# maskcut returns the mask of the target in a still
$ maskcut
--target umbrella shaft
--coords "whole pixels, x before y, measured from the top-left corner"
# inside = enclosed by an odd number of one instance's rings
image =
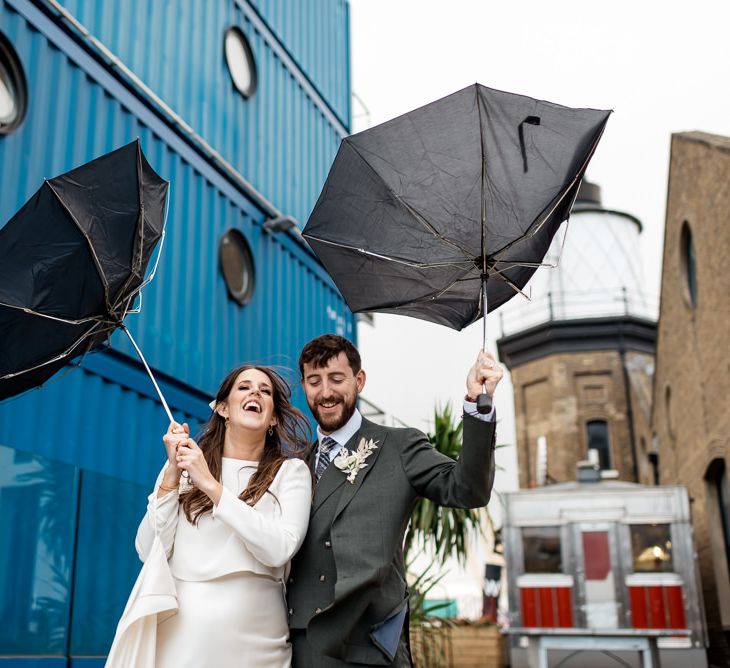
[[[482,280],[482,288],[483,310],[483,350],[486,350],[487,346],[487,311],[488,307],[487,294],[487,280],[485,276]]]
[[[487,324],[486,326],[488,305],[487,296],[487,276],[483,274],[482,281],[483,318],[483,345],[482,350],[486,352],[487,346]],[[483,384],[482,389],[483,393],[477,397],[477,412],[481,414],[487,414],[491,412],[492,408],[492,403],[491,399],[486,392],[486,385]]]
[[[122,325],[120,328],[124,331],[130,340],[144,366],[144,367],[148,374],[159,397],[165,411],[171,423],[175,421],[168,405],[140,349],[126,326]]]

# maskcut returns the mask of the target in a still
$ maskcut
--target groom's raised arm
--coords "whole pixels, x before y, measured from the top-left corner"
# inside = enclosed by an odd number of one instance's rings
[[[415,491],[420,495],[444,506],[470,508],[485,506],[489,500],[495,472],[494,452],[495,440],[495,425],[493,413],[488,416],[475,416],[464,412],[462,449],[457,462],[437,451],[423,434],[415,430],[409,430],[404,433],[401,454],[404,471]],[[490,353],[482,351],[468,372],[466,382],[467,393],[464,407],[473,406],[477,396],[484,389],[490,397],[504,374]]]
[[[416,430],[405,430],[401,450],[401,458],[405,474],[418,495],[429,499],[440,505],[452,507],[471,508],[482,507],[488,503],[494,478],[495,466],[494,459],[495,425],[494,421],[484,421],[465,414],[463,428],[463,446],[457,461],[437,451],[424,435]]]

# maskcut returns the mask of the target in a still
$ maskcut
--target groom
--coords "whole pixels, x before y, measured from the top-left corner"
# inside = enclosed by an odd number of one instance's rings
[[[362,417],[355,403],[366,382],[358,350],[345,338],[327,334],[308,342],[300,353],[299,366],[308,404],[318,424],[317,441],[308,454],[316,485],[307,536],[293,563],[288,585],[288,605],[294,668],[334,668],[340,666],[412,666],[408,646],[408,598],[402,552],[403,538],[414,503],[420,495],[444,506],[475,508],[487,505],[494,476],[494,415],[476,417],[475,400],[484,385],[491,396],[503,373],[490,354],[482,352],[468,373],[461,456],[456,462],[436,451],[421,431],[382,427]]]

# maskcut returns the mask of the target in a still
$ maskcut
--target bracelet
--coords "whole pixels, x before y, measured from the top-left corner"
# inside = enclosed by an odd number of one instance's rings
[[[167,492],[179,490],[179,486],[165,486],[165,485],[161,483],[158,488],[162,490]]]

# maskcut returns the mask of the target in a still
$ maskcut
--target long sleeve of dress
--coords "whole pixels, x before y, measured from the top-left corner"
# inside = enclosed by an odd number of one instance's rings
[[[148,499],[147,511],[138,528],[135,543],[136,550],[141,560],[145,562],[151,550],[155,535],[159,535],[168,560],[172,553],[179,514],[179,493],[173,490],[158,498],[158,489],[168,464],[166,463],[158,477],[153,490]]]
[[[276,498],[276,505],[281,511],[273,516],[260,512],[239,499],[229,490],[224,488],[220,501],[213,511],[213,517],[225,523],[240,539],[253,556],[266,566],[276,568],[284,566],[288,563],[301,546],[307,529],[311,505],[311,475],[304,461],[292,459],[285,462],[277,475],[282,477],[280,483],[271,486]]]

